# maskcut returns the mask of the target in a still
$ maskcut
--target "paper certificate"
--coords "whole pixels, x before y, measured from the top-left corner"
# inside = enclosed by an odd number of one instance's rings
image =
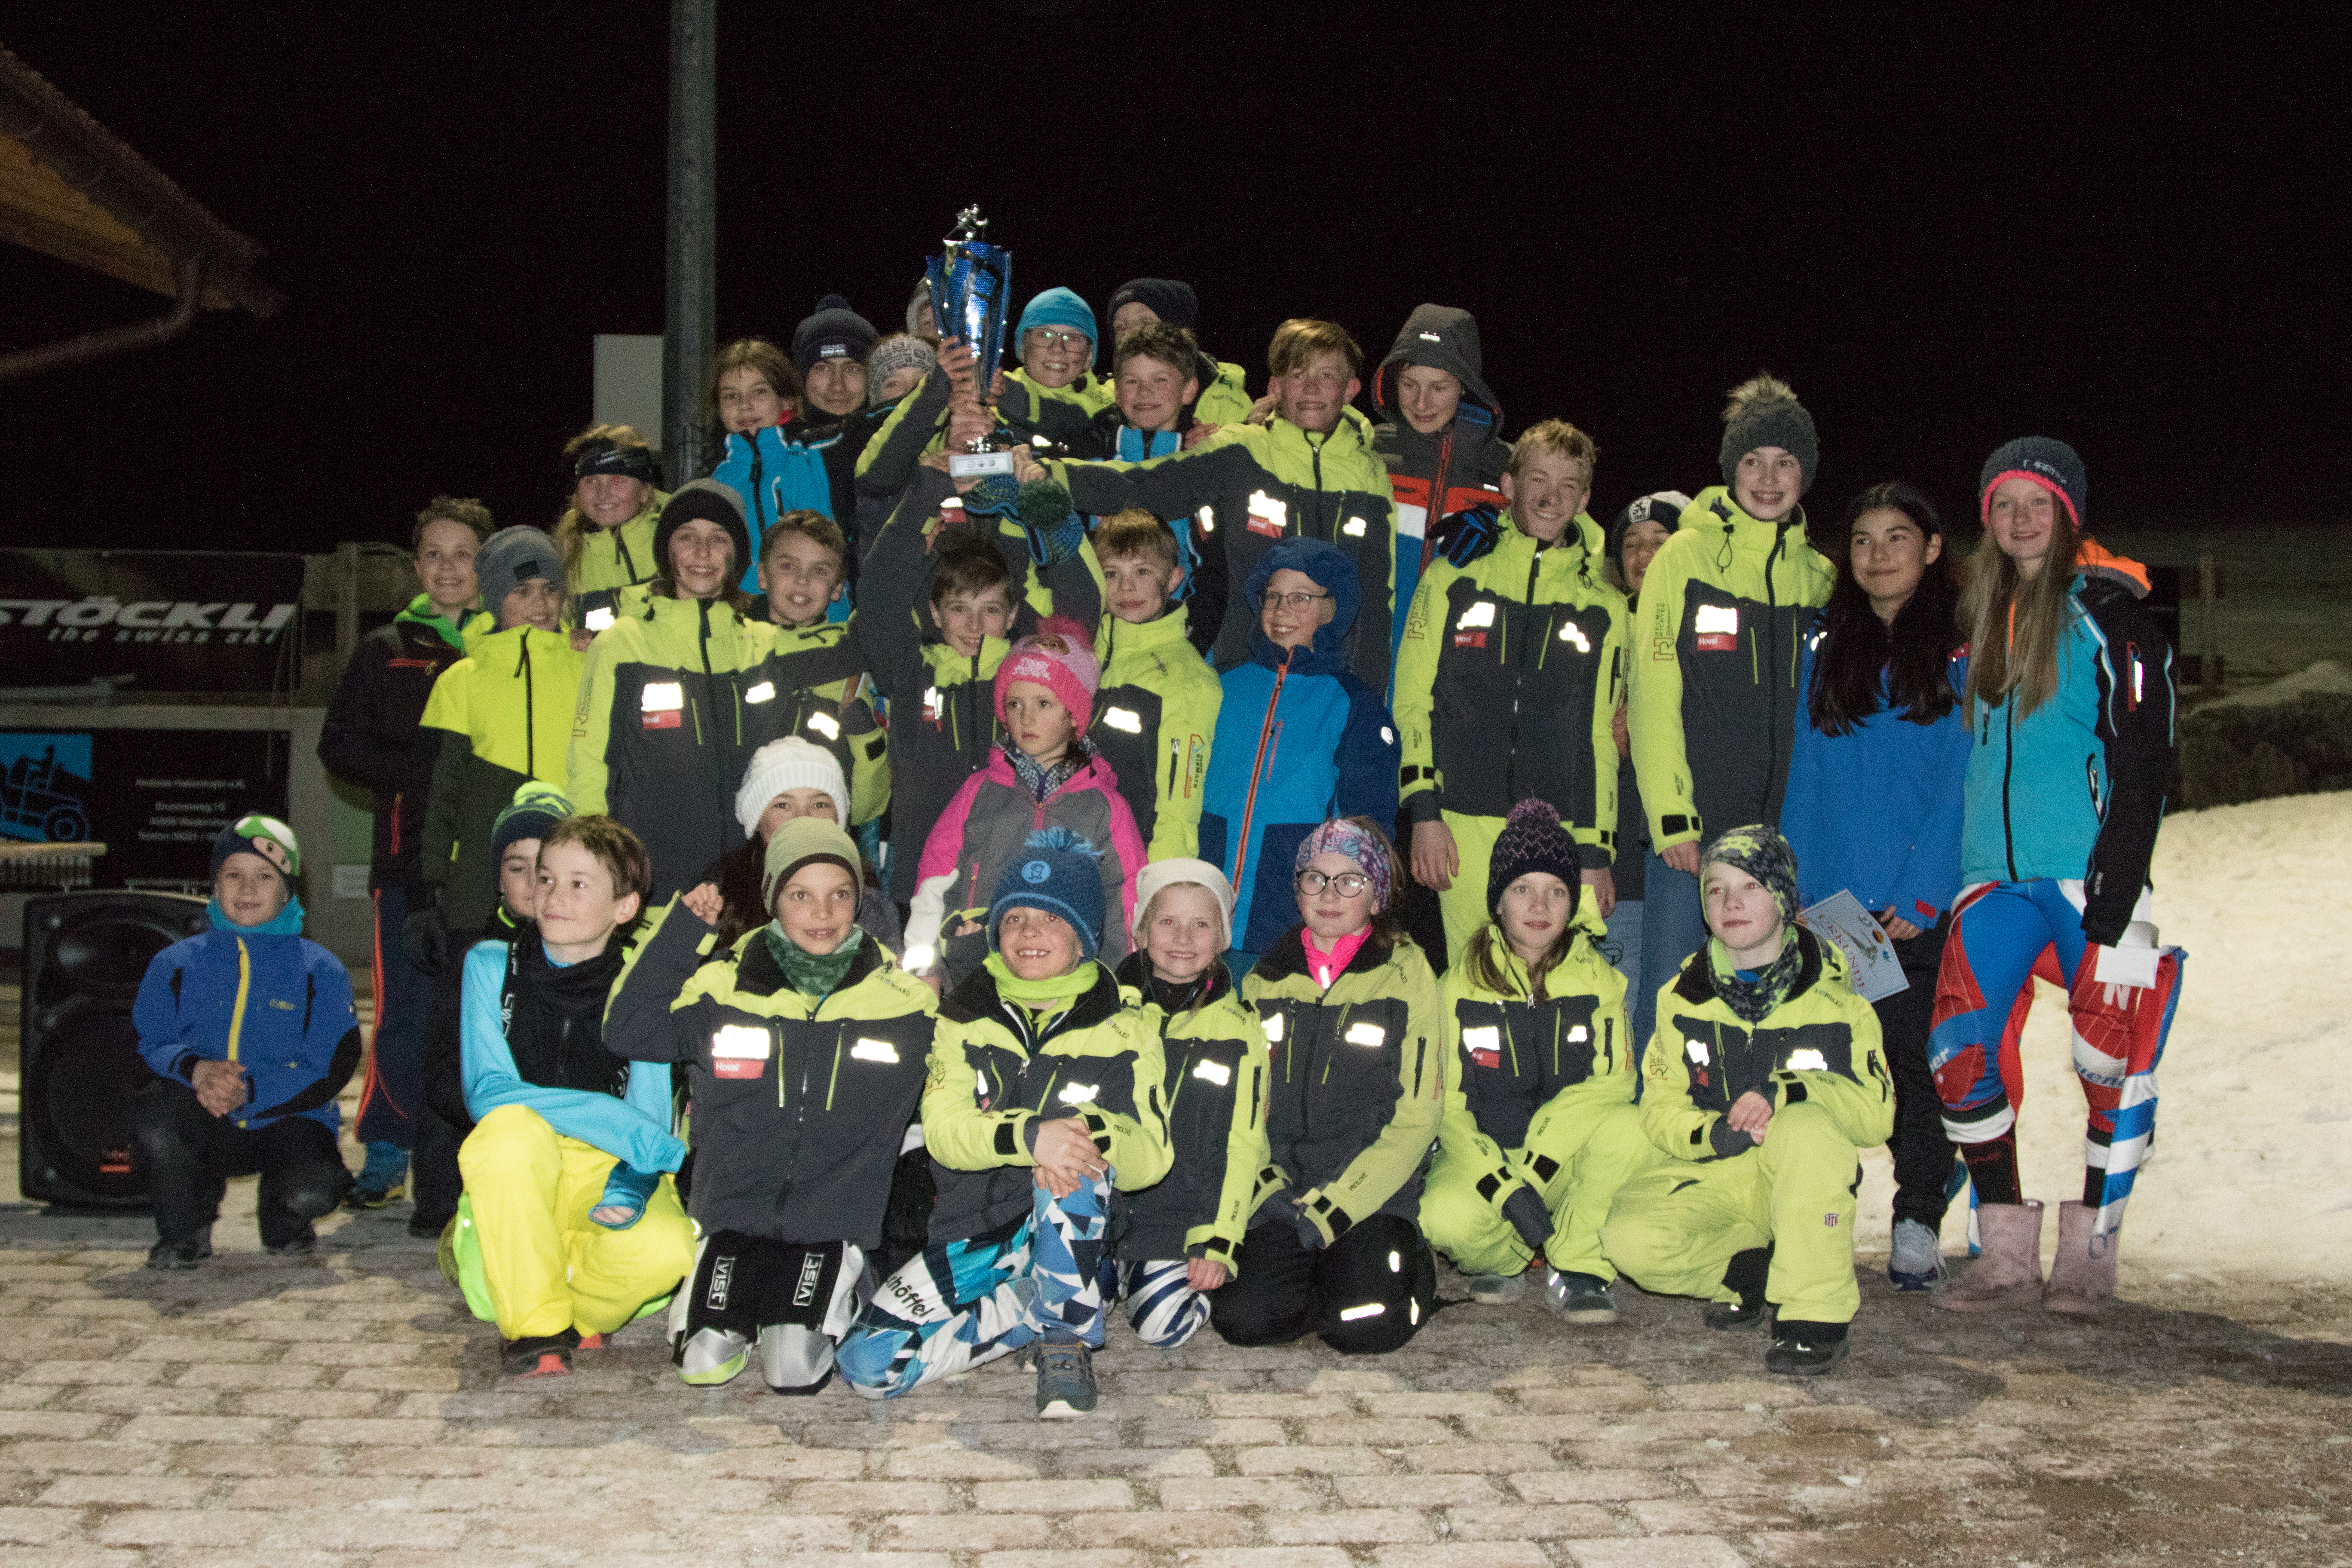
[[[1802,922],[1819,937],[1833,942],[1844,954],[1854,991],[1871,1003],[1908,989],[1908,983],[1886,931],[1850,891],[1843,889],[1801,912]]]

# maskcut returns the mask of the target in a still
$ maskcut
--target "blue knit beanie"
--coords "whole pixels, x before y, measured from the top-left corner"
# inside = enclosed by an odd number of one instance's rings
[[[988,913],[987,931],[991,951],[999,951],[1002,920],[1012,909],[1027,907],[1051,913],[1068,922],[1078,934],[1083,960],[1097,956],[1106,911],[1097,854],[1092,843],[1068,829],[1056,826],[1033,832],[995,884]]]
[[[1099,347],[1099,333],[1094,311],[1080,296],[1067,287],[1055,287],[1037,295],[1028,303],[1020,319],[1015,335],[1015,353],[1030,330],[1042,327],[1062,327],[1080,331],[1088,339],[1090,354]]]

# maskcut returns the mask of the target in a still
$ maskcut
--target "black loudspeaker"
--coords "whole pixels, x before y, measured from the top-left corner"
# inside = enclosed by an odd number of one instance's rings
[[[207,900],[177,894],[83,890],[26,900],[25,910],[21,1048],[20,1186],[23,1198],[67,1206],[134,1213],[147,1209],[146,1191],[131,1170],[130,1097],[154,1077],[140,1057],[131,1012],[149,962],[168,945],[208,930]]]

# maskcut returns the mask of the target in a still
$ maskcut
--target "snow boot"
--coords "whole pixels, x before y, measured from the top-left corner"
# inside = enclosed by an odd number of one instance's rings
[[[2119,1230],[2099,1238],[2092,1234],[2096,1211],[2084,1202],[2068,1200],[2060,1205],[2058,1247],[2042,1304],[2050,1311],[2089,1317],[2100,1313],[2115,1291],[2120,1237]]]
[[[1491,1305],[1509,1305],[1523,1299],[1526,1289],[1525,1271],[1507,1274],[1483,1274],[1474,1277],[1469,1283],[1470,1300],[1475,1303]]]
[[[1769,1309],[1765,1296],[1773,1248],[1769,1246],[1736,1252],[1727,1266],[1723,1283],[1738,1293],[1738,1300],[1729,1302],[1711,1301],[1704,1312],[1704,1321],[1708,1329],[1723,1332],[1749,1329],[1763,1321]]]
[[[1590,1274],[1546,1269],[1545,1303],[1556,1314],[1570,1323],[1615,1323],[1619,1319],[1610,1283]]]
[[[2030,1306],[2040,1300],[2042,1286],[2039,1255],[2043,1205],[2035,1200],[2014,1205],[1980,1204],[1977,1211],[1982,1250],[1969,1270],[1937,1297],[1937,1305],[1948,1310],[1979,1311]]]
[[[1898,1292],[1927,1292],[1946,1277],[1940,1257],[1938,1233],[1921,1221],[1907,1218],[1896,1220],[1893,1227],[1888,1271],[1889,1281]]]

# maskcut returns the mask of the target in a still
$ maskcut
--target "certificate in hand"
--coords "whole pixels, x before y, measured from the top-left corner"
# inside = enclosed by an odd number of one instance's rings
[[[1844,955],[1854,992],[1873,1003],[1909,988],[1892,941],[1880,924],[1850,891],[1843,889],[1802,911],[1801,920],[1817,936],[1834,943]]]

